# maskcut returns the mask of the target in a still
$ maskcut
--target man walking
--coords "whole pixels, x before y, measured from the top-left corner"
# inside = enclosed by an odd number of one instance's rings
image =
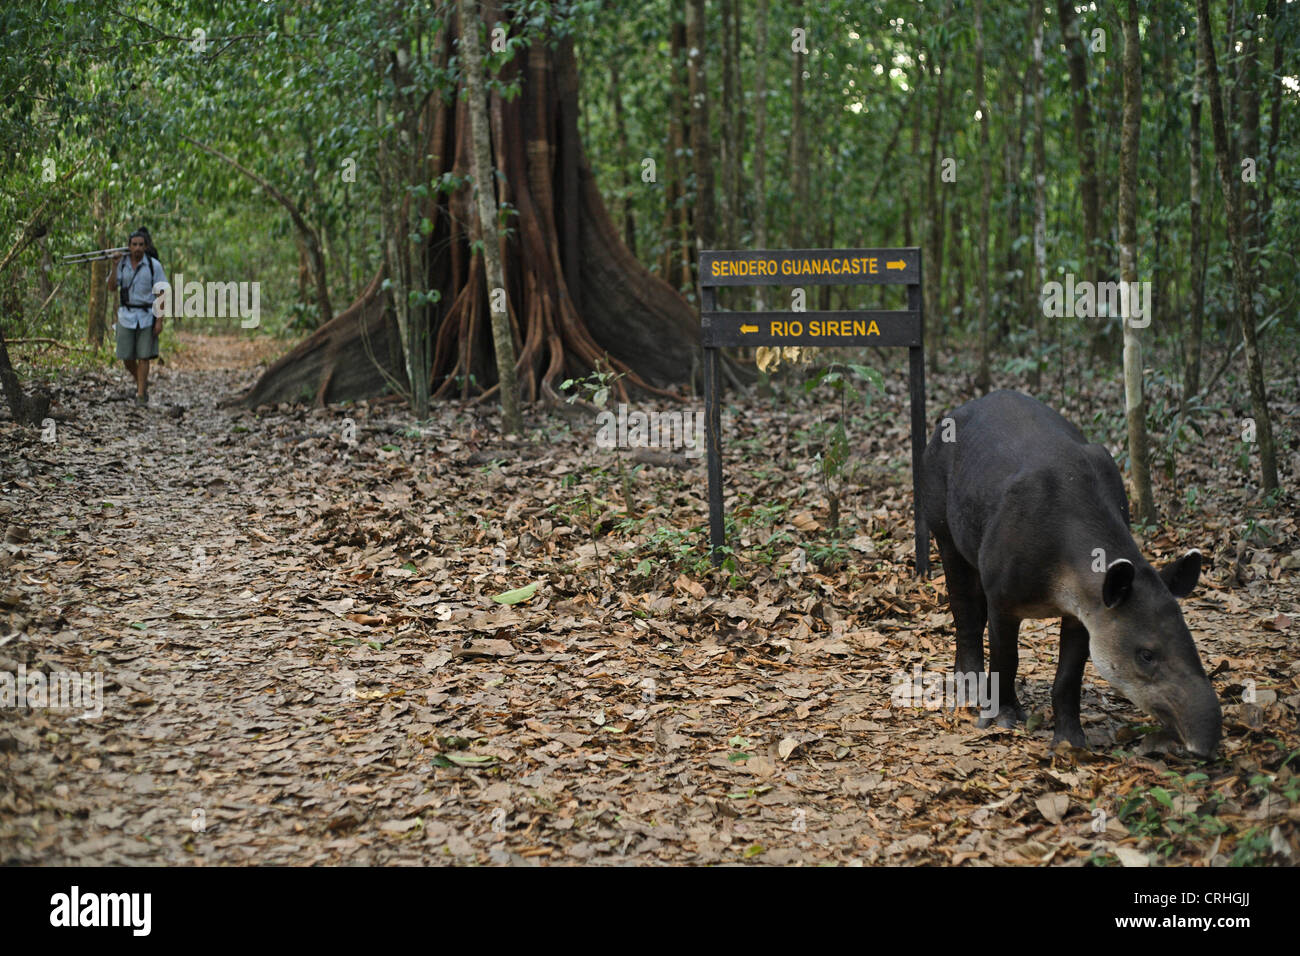
[[[108,279],[108,289],[119,290],[118,322],[116,328],[116,357],[123,360],[126,371],[133,377],[136,385],[136,405],[148,405],[148,372],[150,359],[158,357],[158,338],[162,318],[154,316],[155,283],[167,281],[160,260],[148,254],[149,236],[145,230],[139,229],[130,235],[127,259],[120,253],[114,256],[114,266]]]

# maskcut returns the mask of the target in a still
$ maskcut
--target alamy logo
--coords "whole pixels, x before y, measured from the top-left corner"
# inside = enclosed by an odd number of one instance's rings
[[[921,665],[916,664],[910,677],[905,671],[896,671],[892,678],[891,706],[932,709],[955,708],[978,705],[980,717],[993,717],[999,712],[998,693],[999,675],[969,672],[961,674],[923,673]]]
[[[55,893],[50,900],[51,905],[50,924],[55,927],[132,927],[134,936],[148,936],[151,930],[151,893],[81,893],[78,886],[72,885],[70,893]]]
[[[1151,282],[1106,282],[1076,281],[1073,273],[1065,275],[1065,283],[1055,281],[1044,283],[1041,294],[1043,313],[1046,318],[1073,317],[1087,318],[1121,316],[1134,328],[1146,328],[1151,322]]]
[[[246,329],[258,327],[260,320],[260,282],[185,282],[183,273],[177,272],[175,285],[162,281],[155,283],[153,290],[156,297],[153,310],[156,317],[219,318],[238,315],[241,319],[240,327]]]
[[[103,712],[103,673],[98,671],[84,673],[57,671],[47,674],[39,669],[28,672],[24,664],[19,664],[16,673],[0,670],[0,707],[26,707],[48,709],[82,709],[82,719],[99,718]]]
[[[628,411],[626,404],[618,404],[616,413],[607,409],[598,414],[597,446],[601,448],[643,448],[647,447],[671,449],[682,447],[686,458],[699,458],[703,453],[704,411],[687,412],[683,411],[659,412]]]

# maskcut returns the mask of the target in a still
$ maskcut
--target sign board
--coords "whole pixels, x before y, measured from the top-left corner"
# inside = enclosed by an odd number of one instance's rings
[[[720,382],[718,348],[731,346],[904,347],[909,350],[909,379],[916,563],[916,572],[923,577],[928,573],[928,533],[919,509],[921,460],[925,445],[926,427],[920,249],[906,248],[721,251],[701,252],[699,270],[702,297],[701,322],[704,361],[711,551],[714,564],[720,564],[725,538],[720,450]],[[908,285],[907,310],[877,310],[792,312],[778,311],[746,312],[719,311],[716,307],[716,288],[734,286],[864,285],[869,284]]]

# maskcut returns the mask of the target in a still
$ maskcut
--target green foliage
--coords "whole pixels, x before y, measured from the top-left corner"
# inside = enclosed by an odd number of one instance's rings
[[[625,373],[615,373],[607,367],[597,368],[584,377],[576,379],[567,379],[560,384],[560,392],[570,392],[565,401],[572,404],[582,399],[603,410],[608,401],[612,387],[620,379],[624,377]]]
[[[1166,773],[1172,789],[1158,786],[1133,791],[1118,807],[1117,817],[1133,836],[1147,837],[1152,841],[1156,852],[1168,858],[1192,845],[1207,844],[1217,836],[1228,832],[1229,827],[1214,815],[1224,798],[1216,792],[1206,793],[1208,778],[1206,774],[1198,772],[1183,776],[1171,771]]]

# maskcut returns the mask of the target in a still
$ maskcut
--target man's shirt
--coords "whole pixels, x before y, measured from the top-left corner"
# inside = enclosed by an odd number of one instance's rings
[[[153,283],[166,282],[166,275],[160,262],[152,258],[152,279],[149,266],[151,258],[146,255],[142,256],[138,267],[133,268],[129,254],[118,263],[117,281],[120,288],[127,289],[129,306],[118,306],[118,323],[125,328],[149,328],[155,323],[152,309],[155,298],[152,288]]]

